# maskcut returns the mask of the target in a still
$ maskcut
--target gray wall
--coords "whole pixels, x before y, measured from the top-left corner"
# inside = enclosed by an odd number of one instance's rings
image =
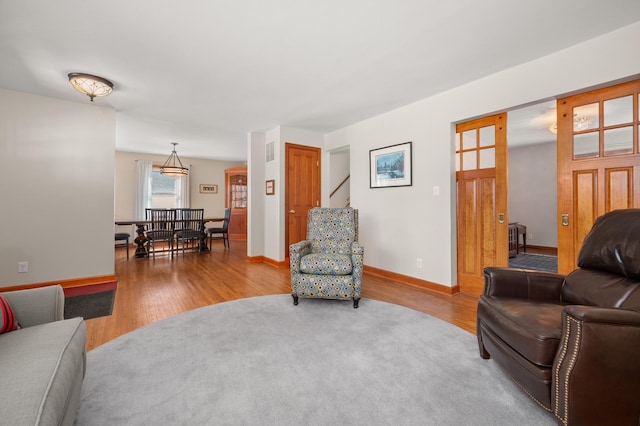
[[[556,143],[552,142],[519,147],[509,148],[508,175],[508,206],[509,222],[519,222],[527,227],[527,243],[533,245],[557,248],[557,178]]]
[[[116,121],[114,109],[87,102],[72,102],[0,89],[0,179],[2,183],[0,190],[2,227],[0,242],[0,287],[72,279],[112,275],[114,271],[113,228],[114,204],[114,154]],[[18,273],[18,262],[28,262],[28,273]]]

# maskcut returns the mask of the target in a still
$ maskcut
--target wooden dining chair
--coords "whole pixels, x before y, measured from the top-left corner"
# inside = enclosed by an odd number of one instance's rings
[[[129,258],[129,243],[130,235],[129,233],[121,232],[116,232],[115,235],[115,241],[116,243],[120,241],[125,241],[126,247],[126,254],[128,260]],[[115,244],[118,245],[122,245],[120,244]]]
[[[204,217],[204,209],[180,209],[181,218],[179,221],[180,225],[180,229],[175,232],[176,247],[176,251],[178,251],[181,245],[183,256],[185,252],[185,247],[191,248],[191,246],[194,242],[199,252],[202,245],[200,243],[205,237],[202,228]]]
[[[206,228],[206,232],[209,237],[209,244],[210,252],[214,251],[212,250],[212,241],[215,239],[222,239],[225,248],[230,248],[228,229],[231,215],[231,208],[225,208],[224,214],[224,218],[220,227],[210,227]]]
[[[169,247],[169,251],[173,257],[174,227],[175,227],[176,209],[155,209],[145,209],[146,219],[150,222],[146,232],[146,236],[153,259],[155,259],[155,255],[158,243],[166,243]]]

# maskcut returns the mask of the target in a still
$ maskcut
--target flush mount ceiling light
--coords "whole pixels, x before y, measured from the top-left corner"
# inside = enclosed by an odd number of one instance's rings
[[[161,174],[168,176],[183,176],[188,174],[188,169],[183,166],[177,154],[175,147],[178,143],[172,143],[173,147],[173,150],[169,157],[165,162],[160,168]]]
[[[70,73],[68,76],[69,81],[74,88],[80,92],[90,97],[91,102],[93,102],[94,97],[108,96],[113,90],[113,83],[101,77],[82,73]]]
[[[587,129],[592,123],[592,118],[588,116],[577,116],[577,114],[574,114],[574,121],[573,128],[574,132],[575,132]],[[549,128],[552,133],[557,134],[557,122],[553,122]]]

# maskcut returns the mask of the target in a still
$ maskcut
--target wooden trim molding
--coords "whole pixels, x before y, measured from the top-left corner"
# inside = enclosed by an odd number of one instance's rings
[[[278,261],[264,256],[257,256],[249,257],[248,255],[247,260],[250,263],[263,263],[280,268],[284,268],[289,266],[289,259],[286,259],[282,261]]]
[[[1,292],[43,287],[54,285],[61,285],[66,296],[73,296],[81,294],[87,294],[110,290],[117,288],[117,281],[114,275],[103,275],[105,276],[88,277],[53,281],[20,285],[0,288]]]
[[[404,284],[410,285],[421,288],[452,296],[460,293],[460,289],[458,285],[450,287],[413,277],[385,270],[365,265],[364,268],[364,273],[400,282]]]
[[[365,265],[364,268],[364,273],[400,282],[401,283],[425,289],[452,296],[460,293],[460,289],[458,285],[451,287],[435,283],[401,274]],[[280,268],[289,268],[289,260],[288,258],[283,261],[278,261],[262,256],[248,256],[247,261],[251,263],[265,263]]]

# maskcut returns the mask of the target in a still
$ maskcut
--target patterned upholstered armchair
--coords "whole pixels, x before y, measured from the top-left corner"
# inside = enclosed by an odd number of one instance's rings
[[[294,305],[298,304],[298,297],[336,299],[352,299],[354,308],[358,308],[358,304],[361,296],[364,248],[358,243],[358,209],[348,208],[314,208],[308,211],[307,239],[303,241],[290,245],[290,267],[292,294]]]

